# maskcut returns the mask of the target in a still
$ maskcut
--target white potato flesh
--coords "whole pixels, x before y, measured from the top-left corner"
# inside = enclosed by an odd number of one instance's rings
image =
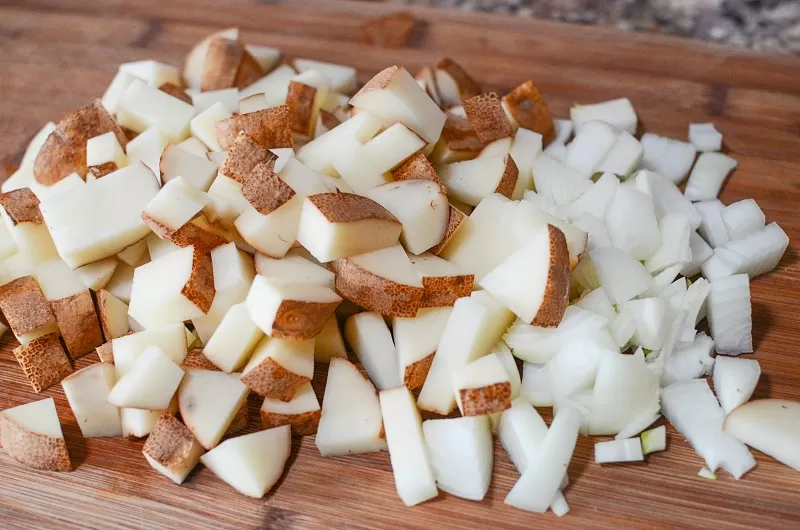
[[[384,174],[398,167],[402,162],[425,146],[425,142],[418,136],[401,123],[396,123],[367,142],[355,151],[352,157],[335,161],[334,167],[344,180],[358,193],[364,193],[375,187],[386,183],[387,179]]]
[[[245,301],[247,307],[253,320],[265,334],[271,335],[273,324],[283,301],[331,303],[339,302],[341,299],[334,291],[327,287],[310,284],[286,284],[276,280],[257,275],[253,281]]]
[[[420,415],[410,391],[405,386],[381,392],[379,396],[385,431],[397,492],[403,502],[408,506],[413,506],[438,495],[435,479],[426,450]]]
[[[455,199],[476,207],[485,197],[494,194],[500,184],[506,170],[506,155],[485,157],[439,166],[438,172],[448,191]]]
[[[452,383],[454,391],[454,396],[460,411],[464,415],[464,405],[461,399],[461,390],[467,390],[484,388],[503,383],[510,383],[510,379],[504,364],[496,353],[490,353],[455,369],[452,373]]]
[[[256,347],[250,360],[241,372],[244,376],[269,359],[293,374],[309,379],[313,379],[314,363],[314,339],[304,340],[287,340],[269,337],[264,337]]]
[[[310,382],[300,387],[291,401],[282,401],[277,399],[265,398],[260,411],[265,413],[292,416],[300,415],[306,413],[320,410],[320,405],[312,386]]]
[[[279,480],[291,451],[291,431],[289,426],[282,426],[229,439],[200,457],[201,462],[218,477],[246,496],[257,498],[263,497]]]
[[[116,257],[109,257],[80,267],[75,270],[83,283],[87,288],[97,291],[105,287],[110,280],[118,264]]]
[[[116,383],[109,393],[107,402],[117,407],[135,408],[151,410],[159,410],[167,408],[184,375],[184,371],[162,350],[156,346],[151,346],[139,355],[129,370]]]
[[[187,151],[196,155],[204,157],[208,160],[207,156],[208,150],[204,144],[198,139],[194,137],[190,137],[175,146],[179,148]]]
[[[421,409],[447,415],[457,406],[452,386],[452,375],[455,370],[488,353],[497,342],[513,320],[513,314],[485,291],[476,291],[469,297],[461,298],[456,301],[445,328],[427,378],[419,395],[418,404]]]
[[[109,292],[104,292],[102,298],[102,305],[100,302],[100,297],[98,296],[97,308],[100,319],[103,324],[104,330],[108,331],[108,335],[105,340],[112,340],[126,334],[129,330],[128,305]]]
[[[384,390],[397,387],[402,385],[402,376],[400,372],[397,353],[389,328],[381,315],[374,312],[361,312],[350,317],[344,325],[344,337],[361,364],[367,371],[372,381],[379,390]]]
[[[240,92],[240,97],[243,98],[256,94],[264,94],[267,98],[267,103],[268,107],[272,107],[285,104],[290,82],[297,73],[291,66],[283,64],[279,66],[260,79],[244,88]]]
[[[356,255],[349,258],[351,262],[365,270],[378,276],[399,284],[423,288],[420,276],[412,264],[402,246],[398,244],[393,246]]]
[[[244,114],[254,112],[268,108],[266,97],[262,92],[257,94],[253,94],[244,98],[239,101],[238,112],[240,114]]]
[[[114,364],[118,378],[124,376],[131,368],[140,355],[150,346],[157,346],[177,364],[181,364],[187,354],[187,344],[184,326],[181,322],[158,329],[143,331],[113,339],[112,343]]]
[[[386,441],[381,436],[383,426],[380,402],[374,387],[358,370],[355,366],[345,359],[333,358],[330,363],[323,401],[322,414],[315,438],[315,442],[322,456],[333,456],[362,453],[376,452],[386,449]]]
[[[133,164],[63,195],[43,201],[40,205],[42,215],[61,258],[71,267],[75,268],[114,255],[145,237],[150,230],[141,219],[141,212],[158,192],[158,185],[151,171],[143,164]]]
[[[277,259],[260,254],[255,255],[255,267],[258,274],[270,278],[278,279],[294,283],[305,283],[325,286],[334,289],[334,273],[296,253],[290,251],[283,258]]]
[[[230,118],[232,114],[223,103],[218,101],[204,111],[190,119],[190,127],[191,135],[199,139],[212,151],[220,151],[222,150],[217,139],[216,128],[216,123],[223,120]]]
[[[334,166],[334,162],[352,156],[362,145],[372,139],[382,127],[382,123],[379,118],[368,112],[360,112],[352,118],[345,121],[331,130],[301,147],[297,152],[297,157],[303,164],[316,171],[335,177],[340,176]]]
[[[522,320],[529,323],[533,322],[542,306],[548,302],[546,289],[550,278],[560,273],[551,270],[551,265],[563,268],[569,264],[553,262],[550,251],[556,248],[552,241],[548,224],[533,233],[527,243],[512,254],[504,261],[482,278],[480,285],[511,310]]]
[[[85,438],[100,437],[113,437],[122,435],[122,427],[119,409],[107,401],[110,392],[116,381],[115,369],[111,363],[97,363],[75,373],[62,381],[62,386],[72,411]]]
[[[3,410],[0,414],[32,433],[38,434],[52,438],[63,439],[63,435],[53,398],[48,398]]]
[[[479,501],[484,498],[490,485],[493,462],[493,442],[487,418],[483,417],[465,417],[459,418],[426,420],[422,425],[427,452],[438,487],[444,491],[461,498]]]
[[[255,271],[252,256],[238,249],[235,243],[231,242],[220,246],[211,251],[212,264],[214,277],[215,295],[211,307],[206,315],[192,319],[196,334],[204,344],[208,342],[214,332],[220,324],[223,318],[231,307],[245,300],[248,291],[255,275]]]
[[[303,204],[303,197],[296,195],[268,214],[263,214],[249,206],[234,222],[235,227],[245,241],[261,253],[277,258],[284,256],[297,238]]]
[[[46,298],[51,301],[59,300],[82,292],[86,289],[78,274],[59,258],[54,258],[40,263],[33,268],[31,275],[35,278]]]
[[[203,351],[204,355],[219,368],[228,373],[238,370],[244,365],[255,348],[258,342],[264,335],[251,319],[244,303],[238,303],[229,309],[211,337],[206,342]]]
[[[205,314],[197,305],[184,294],[184,286],[189,282],[194,262],[194,250],[191,246],[178,249],[154,261],[136,268],[134,275],[128,314],[147,329],[153,329],[199,317]]]
[[[438,347],[448,320],[453,309],[449,307],[433,308],[420,309],[414,318],[405,318],[397,317],[392,320],[393,337],[397,352],[401,375],[405,373],[407,367],[435,353]]]
[[[101,98],[101,103],[106,110],[111,114],[116,114],[117,105],[124,91],[138,78],[130,73],[121,70],[117,72]]]
[[[404,68],[399,66],[391,76],[385,87],[360,92],[350,100],[350,104],[357,109],[372,113],[385,123],[402,123],[417,134],[427,143],[434,143],[438,140],[444,125],[446,117],[444,113]]]
[[[176,68],[167,64],[153,60],[144,60],[140,61],[130,62],[120,64],[119,71],[127,73],[146,82],[151,86],[158,88],[165,83],[169,83],[180,86],[181,85],[180,74]]]
[[[639,418],[650,416],[658,412],[660,383],[659,377],[648,368],[642,357],[611,353],[603,355],[597,372],[591,400],[588,405],[589,413],[588,434],[593,435],[617,434]]]
[[[402,224],[400,240],[404,247],[413,254],[420,254],[441,242],[445,235],[449,219],[449,205],[446,194],[436,182],[421,180],[409,180],[389,183],[371,189],[365,195],[380,204],[396,217]]]
[[[166,410],[151,410],[127,408],[119,409],[122,425],[122,436],[125,438],[143,438],[150,434],[155,424],[164,412],[168,412],[174,415],[178,414],[178,403],[177,396],[175,396]]]
[[[457,265],[466,273],[474,274],[476,282],[504,260],[517,248],[518,242],[511,229],[518,215],[516,206],[523,204],[514,202],[498,194],[493,194],[482,201],[469,217],[462,221],[461,226],[439,254],[439,256]]]
[[[247,386],[240,382],[237,375],[216,371],[193,369],[187,369],[178,391],[178,399],[181,416],[185,424],[192,432],[199,443],[209,450],[217,445],[238,411],[246,401],[249,393]]]
[[[86,162],[87,166],[95,166],[110,162],[116,164],[118,169],[127,165],[127,157],[113,131],[110,131],[101,135],[94,137],[88,139],[86,150]]]
[[[171,141],[167,136],[157,125],[149,128],[130,141],[126,146],[126,152],[128,159],[128,165],[131,166],[139,162],[145,164],[156,175],[160,175],[160,162],[162,154],[164,150]]]
[[[190,184],[182,177],[178,176],[166,182],[157,194],[147,205],[142,212],[170,230],[177,230],[203,210],[207,203],[207,196],[201,190]]]
[[[148,252],[145,238],[128,247],[116,255],[117,259],[121,262],[133,267],[143,264],[143,260],[146,260]]]
[[[206,155],[200,155],[179,147],[171,145],[166,147],[162,154],[160,162],[161,180],[166,183],[178,177],[182,177],[187,183],[200,190],[205,191],[209,189],[217,174],[217,165],[209,161]]]
[[[294,65],[298,72],[305,72],[309,70],[315,70],[330,79],[331,84],[330,88],[336,92],[351,93],[356,90],[357,86],[356,70],[352,67],[325,62],[309,59],[298,58],[293,61]]]
[[[189,124],[195,114],[193,106],[137,79],[126,88],[117,104],[117,120],[119,125],[140,133],[151,127],[157,127],[162,131],[169,141],[177,143],[189,136]]]
[[[202,113],[210,107],[219,102],[231,113],[239,112],[240,96],[239,91],[236,87],[196,93],[191,95],[192,103],[195,109],[195,115]]]

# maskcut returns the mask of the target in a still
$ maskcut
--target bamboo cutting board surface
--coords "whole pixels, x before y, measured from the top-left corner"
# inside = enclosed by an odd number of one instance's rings
[[[755,355],[764,371],[755,396],[800,399],[800,363],[795,344],[800,335],[800,272],[796,242],[800,239],[800,59],[788,56],[765,56],[662,36],[624,33],[608,29],[426,9],[414,12],[421,23],[407,46],[397,50],[361,44],[359,26],[368,18],[397,10],[390,5],[332,0],[222,3],[211,0],[74,0],[6,0],[0,3],[0,132],[4,139],[0,152],[7,169],[18,163],[27,140],[48,120],[54,121],[102,94],[120,62],[151,58],[179,65],[191,45],[210,32],[229,26],[240,26],[245,42],[280,47],[288,57],[301,56],[355,65],[362,83],[388,64],[400,63],[412,71],[451,55],[488,88],[503,91],[531,78],[539,85],[557,116],[566,117],[570,105],[626,96],[632,100],[645,130],[685,138],[689,122],[713,121],[724,135],[725,147],[740,163],[720,197],[726,204],[749,196],[758,201],[770,221],[778,221],[793,242],[776,271],[752,282]],[[739,482],[722,472],[717,482],[695,477],[703,463],[672,428],[668,430],[668,451],[649,456],[645,463],[602,466],[592,464],[594,439],[581,438],[569,471],[570,485],[565,492],[572,511],[566,518],[529,514],[504,505],[503,499],[519,476],[497,443],[492,488],[483,503],[467,502],[442,493],[436,500],[407,510],[397,497],[387,453],[326,459],[319,456],[312,438],[295,439],[287,470],[277,487],[262,500],[245,499],[200,465],[180,488],[150,468],[141,454],[142,442],[113,439],[84,440],[59,386],[35,396],[11,354],[13,340],[4,339],[0,353],[0,410],[51,395],[55,398],[75,471],[51,475],[23,468],[4,454],[0,455],[0,528],[370,528],[667,527],[800,528],[800,474],[757,453],[758,466]],[[251,399],[251,428],[258,426],[258,403]],[[324,372],[314,380],[318,393],[324,388]],[[96,359],[94,353],[77,363],[79,368]]]

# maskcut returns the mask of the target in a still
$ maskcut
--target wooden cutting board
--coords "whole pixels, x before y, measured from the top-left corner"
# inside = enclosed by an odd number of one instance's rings
[[[387,65],[399,62],[412,71],[451,55],[488,88],[503,91],[532,78],[543,90],[557,116],[567,116],[570,105],[626,96],[633,101],[645,130],[685,138],[689,122],[713,121],[724,135],[725,147],[740,163],[720,197],[726,204],[750,196],[758,201],[770,221],[778,221],[793,242],[776,271],[752,282],[755,355],[764,371],[755,396],[800,399],[800,363],[795,342],[800,338],[800,273],[796,243],[800,237],[800,59],[789,56],[767,56],[668,37],[618,32],[610,29],[427,9],[415,11],[421,23],[407,48],[387,49],[361,44],[359,26],[368,18],[397,10],[391,5],[330,0],[226,3],[212,0],[74,0],[5,0],[0,8],[0,132],[4,139],[0,152],[7,167],[17,163],[28,140],[48,120],[54,121],[102,94],[120,62],[151,58],[179,65],[192,44],[213,30],[238,25],[246,42],[278,46],[289,56],[301,56],[355,65],[362,82]],[[388,453],[328,459],[319,456],[312,438],[296,439],[285,477],[263,501],[242,497],[200,466],[180,488],[152,470],[141,454],[142,443],[117,439],[83,439],[59,385],[38,397],[31,390],[10,352],[13,344],[5,338],[0,355],[0,410],[47,396],[55,397],[75,471],[53,475],[24,469],[4,454],[0,455],[0,528],[271,528],[344,527],[389,528],[610,527],[637,526],[800,528],[800,474],[757,453],[758,466],[739,482],[722,472],[716,482],[696,477],[703,463],[671,427],[668,432],[668,450],[637,464],[599,466],[592,463],[594,439],[581,438],[569,472],[570,484],[565,493],[572,510],[566,518],[529,514],[502,504],[518,475],[497,443],[492,488],[483,503],[470,502],[442,494],[439,498],[408,510],[396,496]],[[252,427],[256,428],[259,402],[251,401]],[[318,392],[325,386],[323,372],[314,381]],[[79,366],[95,360],[91,354]]]

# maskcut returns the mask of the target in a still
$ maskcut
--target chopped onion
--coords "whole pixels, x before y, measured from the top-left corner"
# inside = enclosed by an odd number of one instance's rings
[[[715,358],[710,355],[714,349],[714,341],[704,333],[698,333],[690,345],[676,349],[663,367],[662,384],[668,386],[676,383],[698,378],[711,373],[715,363]]]
[[[553,406],[554,402],[552,391],[550,384],[551,380],[545,365],[530,363],[523,363],[523,371],[521,393],[533,406],[540,407],[549,407]]]
[[[668,214],[682,214],[688,217],[693,230],[700,226],[702,217],[693,204],[682,194],[677,186],[659,174],[651,171],[643,170],[637,173],[635,178],[636,188],[652,197],[654,207],[657,217],[661,218]]]
[[[606,172],[602,174],[598,180],[592,184],[590,188],[572,203],[567,208],[568,219],[573,222],[585,213],[588,213],[600,219],[604,219],[608,205],[609,205],[619,185],[619,180],[614,174]]]
[[[612,303],[621,304],[648,290],[652,283],[652,277],[647,272],[643,265],[629,254],[617,248],[600,248],[589,251],[589,255],[600,285],[605,289]]]
[[[626,131],[622,131],[617,137],[615,142],[602,160],[595,166],[595,171],[600,172],[610,172],[616,175],[623,179],[627,179],[640,166],[643,154],[643,149],[639,141]]]
[[[666,427],[662,425],[653,429],[646,431],[641,434],[641,441],[643,453],[645,455],[655,452],[664,451],[666,448]]]
[[[694,207],[702,219],[698,231],[713,249],[725,245],[730,239],[728,232],[721,215],[724,205],[718,200],[713,200],[694,203]]]
[[[570,116],[576,132],[586,123],[593,120],[600,120],[610,124],[620,131],[626,131],[631,134],[635,134],[637,126],[638,120],[636,113],[631,103],[627,97],[607,101],[589,105],[579,105],[573,106],[570,110]]]
[[[640,461],[644,460],[641,440],[637,437],[633,438],[621,439],[603,442],[595,443],[594,447],[595,463],[599,464],[610,463]]]
[[[725,180],[730,173],[738,165],[736,160],[721,153],[713,152],[706,152],[700,154],[692,170],[686,185],[684,195],[691,201],[707,200],[716,199]]]
[[[623,251],[638,260],[648,259],[660,244],[660,232],[651,196],[626,186],[619,186],[607,209],[605,220],[614,247]]]
[[[689,263],[686,264],[680,272],[683,276],[692,277],[698,275],[701,271],[701,265],[707,261],[712,256],[714,251],[702,237],[694,230],[690,235],[689,243],[692,257]]]
[[[616,129],[604,121],[593,120],[583,124],[567,147],[566,164],[585,177],[590,177],[594,173],[594,169],[610,150],[617,139],[617,133]]]
[[[688,137],[690,142],[694,145],[698,152],[720,151],[722,143],[722,134],[718,132],[713,123],[693,123],[689,125]]]
[[[744,273],[712,281],[707,301],[707,309],[709,326],[716,345],[716,351],[721,354],[736,355],[753,351],[752,336],[752,326],[749,279]]]
[[[738,479],[755,465],[755,460],[745,445],[722,431],[724,413],[705,379],[695,379],[690,381],[677,383],[664,388],[662,396],[662,413],[678,431],[687,439],[694,449],[706,462],[707,467],[713,471],[721,467]]]
[[[655,274],[668,267],[675,265],[683,266],[692,260],[690,244],[691,229],[688,217],[682,214],[671,213],[662,217],[659,222],[660,244],[653,254],[644,261],[645,267],[650,273]]]
[[[717,476],[716,474],[705,467],[703,467],[698,473],[697,475],[702,478],[710,480],[717,480]]]
[[[721,212],[721,216],[729,235],[730,240],[741,240],[765,227],[765,215],[756,202],[752,199],[746,199],[735,202],[723,208]]]
[[[657,172],[673,183],[679,183],[686,177],[695,159],[696,151],[692,144],[646,132],[640,139],[644,151],[642,163],[643,168]]]
[[[713,372],[714,389],[721,405],[726,414],[748,401],[752,395],[760,378],[761,368],[757,360],[719,356],[716,360]]]

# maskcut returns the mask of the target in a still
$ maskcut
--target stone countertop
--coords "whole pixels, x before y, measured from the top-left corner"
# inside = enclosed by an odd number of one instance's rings
[[[772,53],[800,53],[800,0],[388,0],[392,3],[400,5],[420,4],[435,7],[450,8],[527,17],[547,18],[561,21],[586,24],[603,24],[634,31],[655,31]]]

